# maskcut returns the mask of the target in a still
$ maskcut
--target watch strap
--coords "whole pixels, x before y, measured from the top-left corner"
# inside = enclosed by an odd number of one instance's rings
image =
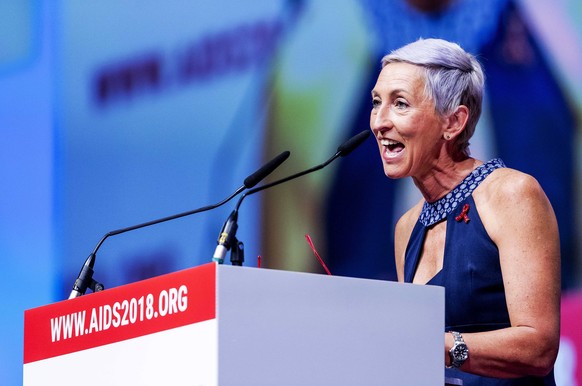
[[[459,332],[453,331],[449,331],[453,337],[454,341],[453,345],[449,351],[450,361],[451,359],[451,365],[445,367],[450,368],[458,368],[468,359],[469,351],[467,346],[462,336]]]

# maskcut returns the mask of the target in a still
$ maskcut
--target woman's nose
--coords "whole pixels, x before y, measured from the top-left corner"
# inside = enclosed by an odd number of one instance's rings
[[[378,134],[383,132],[389,130],[391,126],[391,122],[389,118],[388,113],[385,109],[381,108],[371,113],[370,126],[372,131],[375,136],[378,136]]]

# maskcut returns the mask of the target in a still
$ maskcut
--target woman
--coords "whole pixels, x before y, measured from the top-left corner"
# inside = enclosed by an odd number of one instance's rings
[[[551,205],[534,177],[506,167],[499,158],[485,163],[469,156],[468,145],[480,115],[484,81],[481,67],[474,57],[455,44],[439,39],[422,39],[392,52],[382,59],[382,69],[372,93],[373,103],[370,125],[377,140],[385,174],[390,178],[411,177],[424,198],[398,220],[395,232],[396,267],[399,281],[444,286],[446,290],[444,357],[447,377],[462,379],[465,385],[554,385],[553,366],[559,346],[560,278],[560,258],[557,223]]]

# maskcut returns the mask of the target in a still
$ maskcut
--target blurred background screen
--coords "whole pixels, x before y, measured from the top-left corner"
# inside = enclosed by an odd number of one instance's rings
[[[269,182],[325,162],[346,139],[369,128],[370,92],[380,68],[380,58],[391,50],[422,37],[438,37],[455,41],[480,59],[487,77],[484,112],[471,146],[473,156],[485,160],[500,156],[508,166],[536,176],[550,198],[560,225],[564,300],[562,349],[555,369],[559,385],[582,384],[582,339],[573,321],[581,307],[582,270],[580,208],[581,149],[579,116],[582,109],[582,4],[575,0],[540,2],[533,0],[375,0],[151,1],[3,0],[0,4],[0,282],[3,295],[0,317],[0,380],[3,385],[22,384],[23,310],[66,299],[84,261],[107,232],[220,202],[241,186],[245,178],[282,151],[290,150],[290,158],[265,181]],[[246,198],[240,209],[238,239],[245,244],[245,266],[256,266],[260,254],[263,266],[276,269],[323,273],[304,237],[308,233],[333,274],[395,281],[392,238],[395,220],[420,197],[409,181],[390,181],[384,176],[375,143],[371,140],[323,170]],[[220,208],[107,238],[96,256],[95,278],[109,288],[210,262],[221,227],[236,204],[236,199]]]

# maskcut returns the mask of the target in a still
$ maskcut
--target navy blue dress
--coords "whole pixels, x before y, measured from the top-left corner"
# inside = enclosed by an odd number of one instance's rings
[[[425,203],[418,221],[413,230],[406,251],[404,273],[406,282],[412,282],[418,265],[420,254],[428,227],[446,219],[446,237],[444,251],[443,268],[427,284],[445,287],[445,331],[458,331],[462,333],[489,331],[504,328],[510,326],[498,251],[497,247],[489,237],[480,219],[472,194],[478,185],[494,170],[505,166],[500,159],[493,159],[477,168],[452,191],[441,199],[433,203]],[[464,386],[483,385],[555,385],[553,372],[544,378],[531,377],[515,379],[496,379],[472,375],[456,369],[446,369],[446,377],[462,379]]]

